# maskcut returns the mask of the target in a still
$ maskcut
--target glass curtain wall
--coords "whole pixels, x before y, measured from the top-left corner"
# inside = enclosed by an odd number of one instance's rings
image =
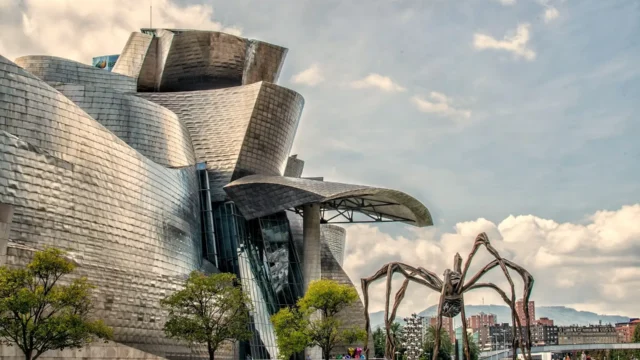
[[[240,277],[243,287],[252,299],[254,309],[252,320],[253,339],[243,346],[244,350],[241,354],[241,358],[264,359],[277,358],[277,351],[273,327],[269,318],[281,308],[293,305],[303,294],[303,285],[301,265],[293,244],[288,220],[284,212],[257,219],[246,221],[232,202],[213,204],[213,220],[216,237],[219,267],[221,271],[234,273]]]

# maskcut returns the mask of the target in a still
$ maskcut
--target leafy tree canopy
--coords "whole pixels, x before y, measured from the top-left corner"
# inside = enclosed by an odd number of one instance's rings
[[[168,337],[179,339],[189,343],[206,345],[210,360],[214,360],[215,352],[223,341],[229,341],[248,340],[251,335],[249,328],[251,303],[248,296],[237,283],[235,275],[227,273],[212,274],[208,276],[195,270],[190,275],[183,290],[178,291],[161,300],[161,304],[169,313],[168,319],[164,326],[164,330]]]
[[[94,287],[84,278],[77,278],[63,285],[58,282],[65,276],[72,273],[76,267],[73,262],[65,258],[65,253],[57,249],[50,248],[36,253],[26,268],[11,269],[7,267],[0,268],[0,336],[7,344],[14,344],[22,350],[26,360],[35,360],[43,353],[50,350],[82,347],[98,338],[107,339],[112,338],[112,330],[100,320],[91,320],[90,315],[92,308],[91,291]]]
[[[385,334],[382,328],[378,328],[373,333],[374,351],[376,359],[377,358],[383,358],[385,350],[386,338]]]
[[[296,307],[291,309],[286,308],[271,317],[276,333],[280,359],[289,359],[293,354],[303,351],[307,347],[319,346],[322,350],[324,359],[328,360],[332,349],[339,343],[348,344],[366,340],[366,331],[357,327],[344,327],[342,323],[335,315],[359,299],[357,293],[353,287],[340,284],[330,280],[319,280],[311,283],[304,297],[299,300]]]
[[[443,360],[449,360],[453,354],[454,354],[455,350],[449,335],[443,328],[440,333],[440,344],[438,354],[438,359]],[[431,360],[435,346],[436,330],[434,326],[429,326],[427,329],[424,340],[424,348],[423,346],[424,353],[429,354],[428,360]]]

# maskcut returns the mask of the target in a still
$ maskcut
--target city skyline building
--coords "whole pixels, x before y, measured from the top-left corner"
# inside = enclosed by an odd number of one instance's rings
[[[524,309],[525,309],[524,299],[521,298],[516,301],[516,312],[522,326],[526,326],[526,318]],[[526,306],[527,306],[529,314],[529,319],[530,317],[532,326],[535,322],[536,317],[535,314],[535,302],[530,300]]]
[[[541,318],[534,320],[534,322],[536,325],[553,326],[554,326],[554,320],[547,317],[541,317]]]
[[[453,342],[455,341],[454,318],[442,317],[442,329],[448,333],[449,339]],[[430,317],[424,317],[424,323],[430,327],[437,327],[437,316],[432,316]]]
[[[636,328],[640,323],[640,319],[636,318],[631,318],[628,322],[620,323],[615,323],[615,328],[618,335],[618,339],[620,343],[628,343],[632,342],[633,335]]]
[[[577,344],[613,344],[619,342],[618,335],[614,326],[610,325],[591,325],[589,326],[581,326],[583,327],[576,326],[558,327],[558,345]]]
[[[482,312],[472,315],[467,319],[468,326],[474,331],[484,328],[492,326],[497,323],[497,316],[494,314],[489,314]]]
[[[217,359],[276,359],[279,354],[270,317],[281,308],[293,305],[313,280],[328,279],[354,286],[342,268],[346,233],[338,224],[362,222],[400,222],[420,227],[432,225],[431,214],[421,202],[400,191],[303,177],[304,161],[290,154],[305,101],[300,94],[276,84],[288,49],[215,31],[144,29],[131,35],[109,72],[109,63],[90,65],[52,56],[25,56],[12,61],[0,56],[0,192],[0,261],[17,267],[26,264],[34,252],[49,245],[66,250],[78,265],[77,273],[95,284],[95,314],[113,328],[115,345],[101,345],[100,351],[117,351],[112,347],[123,347],[140,358],[159,357],[173,359],[207,357],[206,350],[167,339],[162,329],[166,315],[159,306],[159,299],[181,287],[187,275],[195,269],[206,273],[227,272],[236,274],[253,302],[251,340],[219,349]],[[345,324],[364,326],[363,305],[358,302],[340,314]],[[345,353],[346,343],[334,350]]]

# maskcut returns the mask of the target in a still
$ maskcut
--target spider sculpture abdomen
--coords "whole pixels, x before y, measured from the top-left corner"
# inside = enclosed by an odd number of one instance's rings
[[[462,297],[453,295],[455,296],[445,296],[442,308],[442,314],[444,317],[453,318],[461,312],[462,304]]]
[[[445,317],[452,318],[460,313],[463,305],[462,296],[456,291],[457,287],[460,282],[461,278],[461,273],[454,271],[447,271],[445,274],[445,281],[448,282],[447,290],[444,297],[442,307],[442,315]]]

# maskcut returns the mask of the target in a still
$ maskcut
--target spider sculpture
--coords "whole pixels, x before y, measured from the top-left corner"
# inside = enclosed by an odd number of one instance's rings
[[[460,314],[463,328],[462,334],[465,359],[470,359],[469,341],[467,333],[467,323],[464,311],[464,293],[474,289],[487,288],[495,290],[503,299],[511,310],[513,326],[512,347],[513,359],[517,359],[517,348],[519,347],[525,359],[531,360],[531,336],[529,327],[530,321],[528,306],[523,306],[526,324],[522,324],[516,312],[516,294],[514,284],[510,274],[509,269],[516,271],[522,278],[524,285],[523,302],[528,304],[534,281],[530,273],[520,266],[508,260],[502,258],[490,243],[486,233],[481,233],[476,238],[472,250],[462,268],[462,257],[458,254],[454,255],[453,270],[445,270],[442,280],[434,273],[421,267],[414,267],[398,262],[388,263],[372,276],[361,280],[362,289],[364,296],[364,310],[366,321],[366,330],[369,336],[370,328],[370,322],[368,310],[368,288],[371,283],[386,276],[385,326],[386,330],[386,340],[385,355],[386,359],[392,359],[396,349],[395,338],[391,334],[391,326],[396,316],[397,309],[404,297],[408,284],[412,281],[425,286],[441,294],[438,307],[436,330],[434,342],[433,360],[437,360],[440,344],[443,316],[450,318]],[[481,246],[484,246],[495,259],[486,265],[467,282],[465,280],[471,261]],[[495,284],[486,282],[479,282],[481,278],[496,266],[500,268],[504,274],[510,286],[510,296]],[[405,278],[395,297],[391,313],[389,312],[393,273],[401,273]],[[369,350],[367,346],[364,351],[369,359]]]

